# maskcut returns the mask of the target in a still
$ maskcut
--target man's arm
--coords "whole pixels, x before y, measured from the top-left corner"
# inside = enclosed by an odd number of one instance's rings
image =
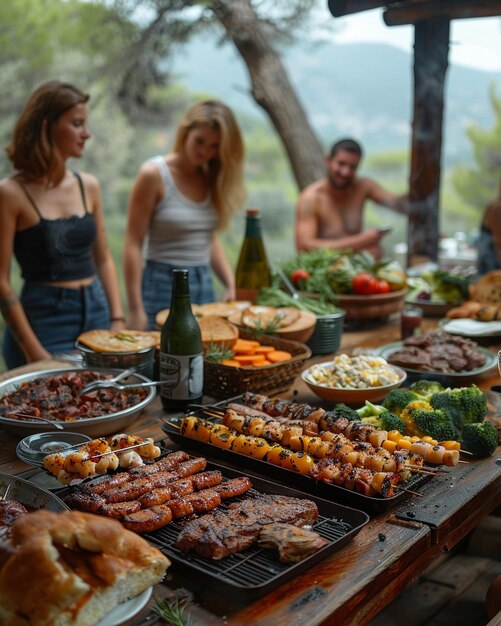
[[[379,241],[382,235],[377,229],[372,229],[356,234],[343,236],[338,238],[323,239],[318,237],[319,226],[316,211],[316,204],[317,200],[316,195],[312,190],[306,188],[300,196],[296,210],[296,220],[295,225],[296,247],[299,252],[311,250],[317,248],[364,250],[370,251],[378,258],[381,253],[379,246]]]
[[[402,195],[398,195],[385,189],[373,180],[368,179],[369,184],[367,197],[376,203],[391,209],[406,216],[408,212],[408,194]]]

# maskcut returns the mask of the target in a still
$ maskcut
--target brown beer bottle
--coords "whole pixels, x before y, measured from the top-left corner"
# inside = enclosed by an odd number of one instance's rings
[[[271,286],[271,272],[267,257],[261,232],[261,217],[259,209],[247,209],[246,226],[245,234],[238,261],[235,275],[236,287],[236,296],[238,300],[249,300],[254,303],[261,287],[267,287]]]
[[[201,331],[192,311],[190,297],[188,277],[188,269],[173,270],[173,287],[169,314],[161,330],[159,371],[162,384],[160,388],[161,402],[164,409],[169,411],[184,410],[192,403],[200,403],[203,395],[203,363]]]

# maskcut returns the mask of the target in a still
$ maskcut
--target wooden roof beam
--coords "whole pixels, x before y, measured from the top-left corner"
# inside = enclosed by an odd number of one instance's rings
[[[384,23],[388,26],[397,26],[415,23],[422,20],[438,17],[446,17],[449,19],[464,19],[484,17],[491,17],[501,15],[501,0],[479,0],[476,2],[465,2],[458,0],[428,0],[423,2],[409,4],[387,9],[383,14]]]
[[[388,1],[372,0],[328,0],[328,6],[330,11],[334,17],[340,17],[346,15],[382,7],[388,5]]]

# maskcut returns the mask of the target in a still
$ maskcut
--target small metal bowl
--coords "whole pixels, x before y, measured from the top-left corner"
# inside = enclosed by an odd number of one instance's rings
[[[155,345],[141,350],[124,352],[97,352],[78,342],[75,345],[79,351],[87,368],[112,368],[127,369],[134,368],[136,372],[149,378],[153,378]]]
[[[145,398],[140,402],[123,410],[96,417],[84,418],[73,421],[58,421],[57,423],[62,425],[70,431],[85,434],[91,437],[98,437],[119,432],[135,421],[146,406],[152,402],[156,395],[156,387],[149,387]],[[115,375],[120,373],[120,369],[86,368],[62,368],[36,371],[10,378],[0,383],[0,398],[15,391],[22,383],[28,383],[34,379],[55,376],[61,373],[80,372],[87,370],[98,371],[103,374]],[[48,424],[41,421],[30,421],[26,419],[16,419],[0,416],[0,428],[15,434],[25,436],[31,433],[47,432]],[[127,382],[146,382],[150,379],[138,373],[133,373],[127,378]],[[54,430],[55,436],[60,432]]]

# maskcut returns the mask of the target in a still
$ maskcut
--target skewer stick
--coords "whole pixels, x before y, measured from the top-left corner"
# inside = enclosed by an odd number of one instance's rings
[[[469,461],[459,460],[458,463],[469,464]]]
[[[92,460],[93,459],[102,457],[111,454],[115,454],[147,445],[151,442],[144,442],[130,446],[108,451],[100,454],[92,455],[89,456],[88,460]]]
[[[8,484],[4,493],[1,498],[2,501],[5,501],[10,490],[11,486],[11,484]]]
[[[461,454],[465,454],[473,456],[473,453],[469,451],[462,449],[460,449],[460,452]]]
[[[407,465],[404,467],[408,467],[412,470],[417,469],[422,469],[429,472],[437,474],[442,473],[449,473],[449,471],[445,469],[441,468],[424,467],[420,465],[414,465],[410,464],[412,465]]]
[[[392,487],[397,490],[404,491],[411,494],[419,497],[423,497],[424,494],[402,487],[396,486]]]
[[[435,476],[437,475],[437,472],[432,471],[428,471],[419,469],[412,469],[410,470],[414,473],[426,475]]]
[[[172,427],[179,429],[181,428],[180,424],[177,424],[168,420],[163,420],[164,423]]]

